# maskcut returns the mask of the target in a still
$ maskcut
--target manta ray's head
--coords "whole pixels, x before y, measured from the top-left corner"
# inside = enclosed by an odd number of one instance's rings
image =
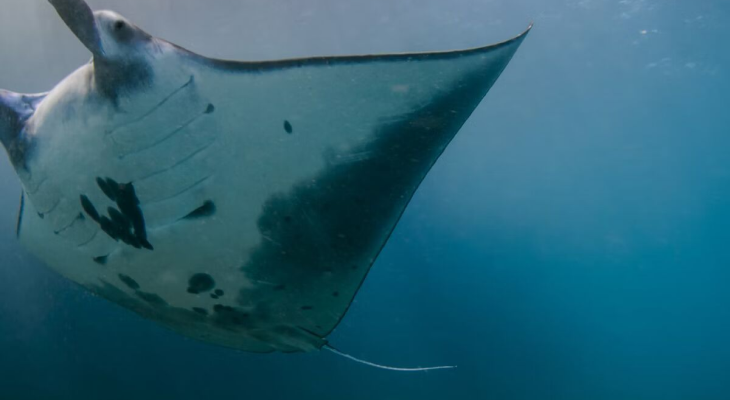
[[[139,49],[144,47],[155,38],[153,37],[118,14],[111,11],[93,11],[84,0],[49,0],[68,27],[77,37],[94,55],[95,61],[100,59],[109,62],[130,62],[141,56]]]
[[[103,58],[112,61],[134,61],[142,56],[141,48],[145,48],[154,38],[143,30],[133,24],[120,15],[112,11],[95,11],[94,16],[95,26],[99,34],[101,50],[103,51]]]
[[[127,89],[131,86],[141,86],[147,83],[151,78],[150,59],[153,55],[155,47],[155,38],[120,15],[111,11],[93,11],[84,0],[49,0],[69,28],[93,55],[97,83],[102,94],[115,98],[121,90]]]
[[[122,97],[138,94],[134,101],[128,101],[143,110],[158,102],[160,94],[169,92],[189,81],[189,76],[177,77],[174,72],[169,74],[176,80],[167,87],[169,79],[154,79],[158,71],[162,41],[150,35],[118,14],[110,11],[93,11],[84,0],[48,0],[68,27],[85,47],[93,54],[93,65],[80,68],[81,74],[74,73],[50,92],[41,94],[20,94],[0,89],[0,142],[7,152],[15,168],[30,169],[29,155],[42,147],[39,143],[50,140],[55,129],[39,129],[41,122],[50,118],[48,114],[57,113],[65,123],[83,107],[92,103],[97,106],[113,105],[118,108]],[[131,118],[136,118],[134,106],[126,105],[125,113]],[[93,100],[89,103],[79,99],[81,93]],[[93,74],[89,80],[89,73]]]

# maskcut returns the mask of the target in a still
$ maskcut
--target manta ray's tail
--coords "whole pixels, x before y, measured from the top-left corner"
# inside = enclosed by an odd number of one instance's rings
[[[387,370],[403,372],[417,372],[434,370],[445,369],[453,369],[458,366],[440,366],[428,367],[406,368],[393,367],[389,366],[381,365],[359,359],[351,355],[344,353],[329,345],[325,345],[323,348],[335,354],[359,363],[373,367]]]

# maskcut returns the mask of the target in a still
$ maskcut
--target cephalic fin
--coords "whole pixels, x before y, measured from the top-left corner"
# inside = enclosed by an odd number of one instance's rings
[[[45,97],[47,93],[35,94],[22,94],[0,89],[0,141],[5,148],[13,164],[18,166],[23,160],[26,147],[21,137],[21,134],[25,126],[26,121],[33,115],[36,109]]]

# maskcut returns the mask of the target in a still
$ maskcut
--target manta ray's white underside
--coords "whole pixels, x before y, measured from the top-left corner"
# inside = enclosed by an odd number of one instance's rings
[[[52,268],[94,292],[188,336],[248,351],[307,351],[320,348],[345,313],[367,273],[424,176],[506,66],[525,35],[494,46],[455,52],[309,59],[258,63],[239,63],[210,60],[164,44],[153,83],[138,95],[122,96],[114,106],[96,104],[87,85],[92,65],[82,67],[47,95],[28,124],[39,136],[37,154],[24,180],[25,200],[19,225],[19,239]],[[123,226],[128,214],[117,197],[133,195],[144,220],[147,249],[139,237],[126,240],[109,233],[101,219]]]

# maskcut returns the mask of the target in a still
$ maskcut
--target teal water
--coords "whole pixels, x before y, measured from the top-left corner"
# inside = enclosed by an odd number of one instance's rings
[[[251,60],[312,55],[440,50],[481,45],[512,37],[534,20],[536,25],[514,60],[424,182],[332,340],[337,347],[363,358],[393,365],[459,364],[456,370],[418,374],[402,374],[371,369],[327,353],[299,355],[258,355],[239,353],[186,339],[88,293],[46,269],[22,249],[13,236],[20,186],[4,156],[0,172],[0,399],[191,399],[195,398],[310,399],[725,399],[730,397],[730,289],[730,150],[729,75],[730,4],[719,0],[452,1],[265,1],[90,1],[93,7],[115,9],[154,34],[210,56]],[[25,92],[45,91],[89,57],[44,1],[3,0],[0,21],[0,87]]]

